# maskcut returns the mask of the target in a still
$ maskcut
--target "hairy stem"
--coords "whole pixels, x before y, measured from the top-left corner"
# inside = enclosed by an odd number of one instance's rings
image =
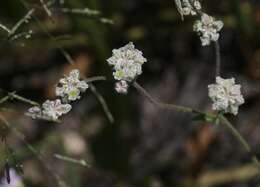
[[[21,102],[32,105],[33,106],[40,106],[40,104],[39,103],[26,98],[19,95],[14,92],[9,92],[8,95],[10,99],[15,99]]]
[[[20,27],[25,23],[28,21],[28,20],[32,15],[35,11],[35,9],[30,9],[26,15],[14,25],[9,34],[9,36],[14,35],[19,28]]]
[[[93,76],[95,77],[86,78],[84,81],[87,83],[89,83],[97,81],[103,81],[107,80],[105,76]]]
[[[114,24],[114,21],[112,19],[101,17],[101,13],[100,12],[96,10],[92,10],[88,8],[81,9],[77,8],[61,8],[60,10],[64,13],[74,14],[83,15],[84,15],[91,18],[97,19],[97,21],[98,21],[105,24]]]
[[[216,41],[215,44],[215,50],[216,64],[216,70],[215,74],[216,72],[216,77],[219,76],[220,76],[221,72],[221,59],[220,50],[220,46],[218,41]]]
[[[260,162],[255,154],[252,150],[250,146],[247,142],[242,136],[239,132],[232,124],[227,118],[222,115],[219,115],[220,122],[222,122],[221,124],[225,126],[232,134],[242,146],[250,155],[253,162],[259,169],[260,171]]]
[[[5,31],[9,34],[9,33],[12,31],[5,26],[6,25],[1,24],[0,23],[0,28]]]
[[[20,101],[20,102],[28,104],[33,106],[37,106],[41,105],[39,103],[26,98],[17,94],[15,93],[17,92],[7,92],[7,95],[4,97],[0,99],[0,104],[2,104],[8,101],[8,100],[12,100],[14,99]]]
[[[209,117],[219,119],[221,123],[222,124],[229,130],[236,139],[250,155],[253,162],[258,168],[260,171],[260,162],[257,157],[252,150],[250,146],[247,142],[235,127],[221,114],[215,115],[207,113],[197,110],[187,107],[180,106],[172,104],[168,104],[162,103],[157,100],[150,95],[143,87],[136,82],[134,82],[133,85],[137,90],[138,91],[153,104],[157,107],[162,109],[171,110],[175,110],[179,112],[189,113],[202,114]]]
[[[57,154],[52,155],[57,159],[72,163],[80,165],[84,167],[90,167],[90,166],[84,159],[80,159],[80,160],[65,156]]]
[[[110,122],[110,123],[114,123],[114,118],[104,98],[103,97],[98,91],[95,86],[91,83],[89,85],[92,92],[96,97],[100,103],[107,117]]]
[[[52,13],[50,9],[49,9],[47,4],[42,0],[40,0],[40,2],[43,8],[49,17],[52,17]]]
[[[216,42],[215,40],[215,50],[216,66],[215,75],[218,76],[220,76],[221,72],[221,62],[220,47],[218,39]],[[194,5],[194,1],[190,0],[189,1],[189,2],[192,7],[193,11],[195,11],[196,12],[198,16],[202,16],[203,14],[204,13],[200,10],[196,9],[196,7]]]
[[[136,82],[134,82],[133,85],[137,90],[139,92],[145,97],[153,104],[159,108],[164,109],[171,110],[175,110],[179,112],[190,113],[199,114],[203,114],[210,115],[201,111],[187,107],[171,104],[164,103],[160,102],[156,99],[151,96],[143,87]]]

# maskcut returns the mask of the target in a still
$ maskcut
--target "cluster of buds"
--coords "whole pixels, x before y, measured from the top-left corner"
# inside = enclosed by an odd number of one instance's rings
[[[125,46],[118,49],[114,49],[112,52],[113,54],[107,61],[113,68],[114,72],[113,73],[114,79],[118,81],[115,85],[115,88],[118,93],[126,94],[128,89],[128,83],[134,81],[137,77],[139,75],[142,73],[142,66],[147,60],[143,56],[142,52],[140,50],[136,49],[135,48],[134,44],[131,42],[126,45]]]
[[[53,101],[47,100],[41,105],[43,106],[35,106],[30,108],[26,114],[34,119],[38,119],[57,120],[61,116],[68,113],[72,108],[72,107],[69,103],[78,99],[80,99],[80,93],[85,92],[88,87],[88,84],[84,81],[80,80],[80,75],[79,70],[74,69],[70,72],[68,76],[66,75],[61,79],[60,80],[55,89],[56,96],[61,98]]]

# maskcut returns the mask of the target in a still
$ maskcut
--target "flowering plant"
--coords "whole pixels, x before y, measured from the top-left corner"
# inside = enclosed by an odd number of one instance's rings
[[[235,84],[235,82],[234,78],[228,79],[224,79],[220,77],[216,77],[216,83],[208,86],[209,92],[209,97],[212,99],[213,103],[212,107],[214,110],[221,111],[225,113],[231,113],[235,115],[239,114],[238,113],[238,107],[244,103],[244,99],[241,93],[240,88],[241,90],[241,85]]]
[[[56,96],[59,96],[70,101],[74,101],[78,99],[80,99],[80,94],[81,92],[85,92],[88,87],[88,85],[85,81],[81,81],[80,79],[80,75],[79,70],[75,69],[69,73],[69,76],[65,76],[64,78],[60,79],[59,83],[56,87]]]
[[[209,47],[213,44],[215,45],[216,59],[216,73],[214,77],[215,83],[208,85],[208,95],[211,100],[213,112],[204,112],[198,109],[172,104],[164,103],[152,97],[142,86],[138,84],[137,79],[143,72],[143,66],[148,60],[143,56],[143,52],[135,47],[134,43],[130,42],[124,46],[117,49],[112,49],[112,56],[105,61],[112,67],[112,74],[115,81],[114,89],[118,93],[127,95],[129,88],[134,88],[142,95],[146,98],[155,106],[162,109],[172,110],[190,114],[212,124],[222,124],[229,130],[251,156],[254,163],[260,168],[260,162],[251,150],[250,146],[230,122],[225,115],[226,113],[238,115],[239,107],[246,102],[241,92],[241,85],[236,83],[235,78],[222,78],[220,71],[220,67],[221,61],[220,57],[219,40],[221,35],[221,31],[224,26],[223,22],[204,12],[201,1],[197,0],[175,0],[176,4],[181,16],[191,16],[196,19],[193,25],[193,31],[196,32],[203,47]],[[1,103],[7,100],[16,99],[28,104],[33,105],[25,114],[33,119],[41,119],[54,122],[60,122],[60,118],[64,115],[68,114],[72,109],[72,103],[77,100],[81,99],[83,95],[88,89],[94,93],[100,102],[111,123],[114,119],[102,95],[98,93],[94,86],[91,82],[98,81],[105,81],[108,79],[102,76],[83,79],[78,69],[74,69],[66,75],[61,78],[55,86],[55,94],[56,98],[52,100],[48,99],[41,104],[22,97],[14,93],[9,93],[5,98],[1,99]],[[0,28],[6,31],[9,39],[17,39],[16,30],[24,23],[28,22],[36,9],[32,9],[17,25],[10,29],[0,24]],[[91,16],[96,15],[100,22],[108,24],[109,20],[100,17],[98,12],[88,9],[80,10],[76,9],[72,10],[64,8],[61,11],[68,12],[86,13]],[[16,129],[17,136],[37,156],[37,151],[30,145],[20,133]],[[86,166],[86,162],[80,162],[74,159],[63,157],[57,157],[68,161]],[[0,119],[8,129],[12,127],[4,117],[0,115]],[[73,62],[72,58],[61,49],[62,53],[71,64]],[[52,13],[43,2],[43,8],[51,18]],[[57,175],[53,175],[56,180],[59,187],[63,187]],[[30,39],[32,32],[31,30],[25,33],[25,38]],[[40,155],[38,160],[43,161]],[[46,166],[47,170],[50,171],[50,167]],[[18,33],[20,37],[22,33]]]
[[[119,81],[116,85],[116,91],[120,93],[126,93],[128,88],[127,82],[131,82],[136,79],[138,75],[142,74],[142,66],[147,60],[143,56],[142,52],[135,48],[134,44],[131,42],[126,45],[125,46],[118,49],[115,49],[112,51],[113,53],[112,57],[108,58],[107,61],[109,65],[113,66],[114,71],[113,73],[114,79]]]

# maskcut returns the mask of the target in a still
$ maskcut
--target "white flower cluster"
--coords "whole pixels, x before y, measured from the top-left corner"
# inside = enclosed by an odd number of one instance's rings
[[[80,94],[81,92],[85,92],[88,87],[88,84],[80,79],[80,75],[79,70],[72,70],[69,74],[69,76],[65,76],[64,78],[60,79],[59,83],[56,87],[56,96],[61,97],[61,99],[57,99],[53,101],[47,100],[41,105],[43,106],[35,106],[30,108],[26,114],[34,119],[37,119],[58,120],[58,118],[64,114],[68,113],[72,108],[72,106],[68,103],[77,99],[80,99]]]
[[[143,56],[142,52],[135,48],[134,44],[131,42],[126,45],[125,46],[118,49],[115,49],[111,52],[113,52],[113,56],[106,60],[109,64],[109,65],[113,66],[114,71],[113,74],[114,78],[119,81],[116,85],[116,90],[120,93],[126,93],[127,91],[128,86],[127,82],[132,82],[136,77],[142,73],[142,66],[147,60]]]
[[[212,17],[204,13],[203,13],[201,17],[201,20],[197,20],[194,25],[193,29],[200,35],[201,43],[202,41],[202,46],[206,46],[210,44],[212,40],[213,41],[217,41],[219,38],[219,33],[218,33],[222,28],[224,25],[222,21],[217,21]]]
[[[57,120],[61,115],[68,113],[71,109],[72,108],[70,104],[62,104],[60,99],[56,99],[55,101],[51,101],[49,100],[45,101],[42,105],[42,107],[35,106],[29,109],[27,113],[26,114],[34,119],[40,118],[47,119]]]
[[[78,70],[72,70],[69,74],[69,76],[65,76],[64,78],[60,79],[59,84],[61,84],[56,87],[56,96],[60,96],[60,97],[68,99],[70,101],[74,101],[78,99],[80,99],[80,94],[81,92],[85,92],[88,87],[88,85],[85,81],[81,81],[80,78],[80,74]]]
[[[219,32],[222,28],[224,25],[222,21],[216,21],[213,17],[208,15],[208,14],[202,12],[202,8],[201,4],[199,0],[175,0],[176,5],[178,10],[182,17],[183,17],[183,15],[187,16],[190,15],[194,16],[199,14],[200,15],[200,19],[195,22],[193,26],[193,30],[199,34],[202,45],[203,46],[207,46],[208,44],[209,46],[212,41],[217,41],[219,38]]]
[[[197,13],[198,12],[194,11],[194,7],[197,10],[201,10],[201,4],[198,0],[194,0],[193,2],[193,6],[191,5],[189,0],[183,0],[182,3],[182,14],[186,16],[191,15],[197,15]]]
[[[209,96],[213,102],[213,110],[221,111],[227,113],[231,113],[235,115],[237,115],[239,106],[243,104],[244,103],[244,99],[241,93],[241,85],[237,84],[235,84],[235,82],[234,78],[228,79],[224,79],[220,77],[216,77],[216,83],[208,86],[209,94]]]

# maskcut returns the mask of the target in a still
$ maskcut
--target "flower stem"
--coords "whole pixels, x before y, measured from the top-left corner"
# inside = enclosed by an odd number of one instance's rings
[[[89,83],[90,88],[92,92],[98,100],[100,103],[103,109],[103,110],[107,117],[109,121],[109,122],[113,124],[114,122],[115,121],[111,111],[110,111],[108,106],[104,98],[103,97],[98,91],[95,86],[91,83]]]
[[[13,100],[14,99],[20,101],[20,102],[28,104],[33,106],[37,106],[41,105],[39,103],[26,98],[21,96],[17,94],[15,93],[17,92],[7,92],[7,95],[4,97],[0,99],[0,104],[2,104],[9,100]]]
[[[210,114],[205,113],[196,109],[193,109],[189,107],[182,106],[171,104],[164,103],[160,102],[156,99],[151,96],[143,87],[136,82],[134,82],[133,85],[137,90],[138,91],[151,102],[151,103],[160,108],[170,110],[175,110],[179,112],[190,113],[198,114],[211,115],[212,118],[212,115]]]
[[[187,107],[171,104],[167,104],[159,102],[159,101],[154,98],[140,85],[136,82],[134,82],[133,85],[137,90],[138,91],[153,104],[157,107],[162,109],[171,110],[175,110],[179,112],[189,113],[200,114],[204,115],[205,117],[209,117],[213,119],[219,119],[221,124],[223,124],[232,134],[236,139],[250,155],[253,162],[257,167],[260,171],[260,162],[257,157],[252,150],[250,146],[247,142],[242,136],[237,129],[233,126],[231,122],[227,121],[229,120],[222,115],[224,114],[219,114],[215,115],[213,114],[207,113],[194,109]]]
[[[219,117],[221,124],[225,126],[232,134],[242,146],[250,155],[253,162],[258,168],[260,171],[260,162],[256,155],[255,154],[252,150],[250,146],[247,142],[242,136],[240,133],[232,124],[226,117],[221,114]]]
[[[104,81],[108,79],[104,76],[93,76],[95,77],[86,78],[84,81],[87,83],[89,83],[97,81]]]
[[[220,76],[221,72],[221,61],[220,50],[220,46],[218,41],[215,41],[215,48],[216,62],[216,77],[219,76]]]
[[[90,166],[85,160],[81,159],[80,160],[65,156],[57,154],[52,155],[57,159],[72,163],[80,165],[84,167],[90,167]]]

